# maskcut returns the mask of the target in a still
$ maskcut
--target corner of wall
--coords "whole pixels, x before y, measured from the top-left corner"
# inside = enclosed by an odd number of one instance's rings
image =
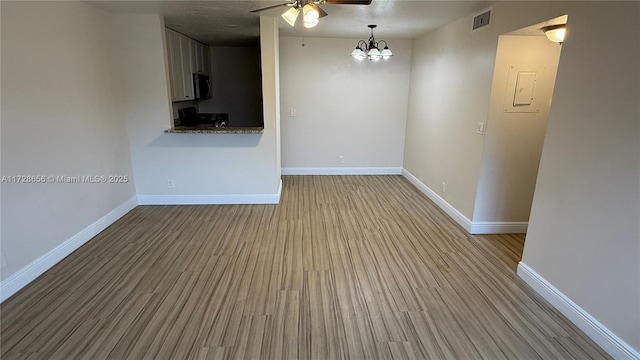
[[[280,127],[280,87],[279,78],[280,74],[279,59],[279,30],[275,18],[267,16],[260,16],[260,42],[262,74],[263,114],[265,132],[272,131],[275,133],[275,147],[274,151],[276,157],[274,165],[274,171],[279,180],[281,176]]]
[[[402,175],[419,190],[424,194],[465,230],[470,233],[472,226],[472,222],[463,214],[441,197],[435,192],[407,170],[403,168]]]

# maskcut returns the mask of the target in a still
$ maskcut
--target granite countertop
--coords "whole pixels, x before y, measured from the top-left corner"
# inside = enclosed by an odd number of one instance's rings
[[[263,127],[216,127],[204,125],[202,126],[176,126],[169,129],[165,130],[165,133],[189,133],[212,134],[259,134],[263,133],[264,129]]]

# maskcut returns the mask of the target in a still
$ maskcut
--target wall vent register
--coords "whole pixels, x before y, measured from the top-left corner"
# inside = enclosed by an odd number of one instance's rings
[[[475,30],[485,26],[489,25],[491,12],[489,11],[488,11],[474,17],[473,22],[472,30]]]

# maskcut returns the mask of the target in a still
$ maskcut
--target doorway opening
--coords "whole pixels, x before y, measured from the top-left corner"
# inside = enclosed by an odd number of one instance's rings
[[[551,105],[562,45],[549,40],[542,29],[548,27],[567,23],[568,16],[564,15],[553,19],[508,33],[500,35],[496,55],[488,116],[485,128],[483,151],[473,217],[473,223],[484,224],[487,232],[500,233],[526,233],[534,192],[549,112]]]

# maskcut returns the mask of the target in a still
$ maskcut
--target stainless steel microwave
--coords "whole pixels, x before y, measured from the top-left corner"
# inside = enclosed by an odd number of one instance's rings
[[[209,77],[208,75],[193,73],[193,79],[195,99],[207,99],[211,98],[211,87]]]

